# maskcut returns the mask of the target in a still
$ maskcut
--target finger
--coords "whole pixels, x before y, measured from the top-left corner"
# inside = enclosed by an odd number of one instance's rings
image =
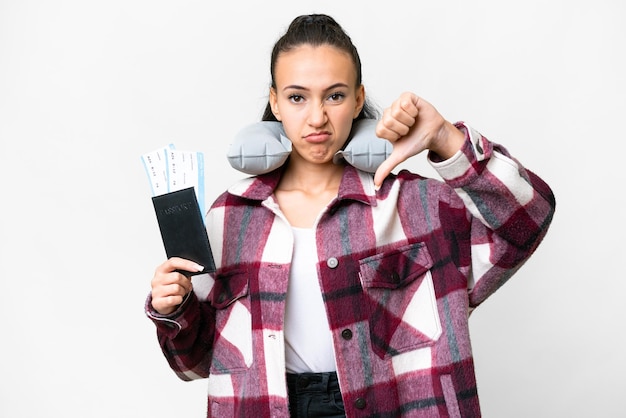
[[[387,159],[383,161],[376,171],[374,177],[374,184],[377,191],[380,188],[384,180],[393,170],[397,166],[405,160],[396,152],[392,152]]]
[[[153,308],[159,313],[163,315],[167,315],[175,311],[178,306],[183,302],[184,296],[175,295],[171,296],[157,298],[153,298],[151,303]]]
[[[167,260],[157,268],[157,273],[167,273],[172,272],[177,270],[181,270],[188,271],[194,273],[200,272],[204,270],[204,267],[190,260],[185,259],[177,257],[172,257]]]
[[[183,287],[187,291],[191,291],[192,285],[190,278],[179,272],[170,272],[172,273],[160,274],[155,274],[152,280],[151,284],[153,289],[173,285],[177,285]]]
[[[393,143],[399,139],[403,136],[402,133],[397,132],[393,130],[389,129],[383,125],[380,125],[376,127],[376,131],[375,132],[377,137],[387,140]]]
[[[382,119],[378,123],[376,127],[376,135],[380,138],[388,140],[392,142],[396,141],[400,138],[407,134],[410,128],[407,125],[400,122],[389,114],[389,108],[384,113]]]
[[[394,141],[408,134],[411,128],[415,123],[418,112],[417,108],[412,108],[409,113],[396,102],[392,107],[387,109],[383,112],[383,116],[377,125],[377,134],[379,137]]]
[[[417,104],[419,99],[414,94],[408,93],[404,93],[391,107],[393,115],[403,122],[410,126],[414,123],[419,111]]]
[[[152,290],[152,294],[153,298],[161,298],[171,296],[184,296],[192,290],[192,286],[188,285],[184,283],[175,283],[163,285],[155,286]],[[191,281],[187,280],[189,283]]]

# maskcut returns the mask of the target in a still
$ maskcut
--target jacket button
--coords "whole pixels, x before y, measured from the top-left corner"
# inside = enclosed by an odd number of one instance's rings
[[[339,263],[337,259],[338,258],[332,257],[327,260],[327,266],[332,269],[336,268],[337,267]]]
[[[341,334],[343,339],[348,340],[352,339],[353,335],[351,330],[349,329],[344,329]]]
[[[391,279],[396,283],[400,281],[400,277],[398,273],[397,272],[393,272],[391,275]]]
[[[358,409],[363,409],[366,407],[366,403],[365,399],[361,398],[357,398],[354,403],[355,407]]]

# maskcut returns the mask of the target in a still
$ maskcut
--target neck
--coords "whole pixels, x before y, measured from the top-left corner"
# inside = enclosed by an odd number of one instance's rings
[[[324,164],[311,163],[296,157],[290,159],[287,167],[284,173],[278,188],[282,190],[301,190],[313,194],[331,191],[337,192],[340,184],[344,169],[343,165],[337,165],[331,162]]]

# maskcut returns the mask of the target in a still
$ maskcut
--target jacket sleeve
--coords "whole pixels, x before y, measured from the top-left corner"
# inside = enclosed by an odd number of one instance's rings
[[[555,210],[555,198],[549,186],[535,174],[525,168],[507,152],[505,148],[489,141],[479,133],[462,123],[455,124],[466,136],[466,143],[454,157],[444,161],[436,161],[434,154],[428,155],[431,164],[462,200],[470,216],[471,230],[471,265],[467,267],[469,297],[470,307],[476,307],[501,286],[516,272],[533,253],[545,235],[550,224]]]
[[[200,301],[193,290],[176,311],[168,315],[161,315],[152,308],[150,295],[148,297],[145,307],[146,314],[156,325],[157,336],[159,344],[170,366],[180,379],[187,381],[208,377],[211,363],[212,347],[215,330],[215,309],[208,303]]]

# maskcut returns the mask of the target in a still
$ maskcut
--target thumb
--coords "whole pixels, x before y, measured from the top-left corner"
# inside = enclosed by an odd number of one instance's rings
[[[384,160],[377,169],[374,176],[374,184],[377,191],[380,188],[384,180],[392,171],[396,167],[401,163],[404,159],[400,157],[399,153],[394,149],[387,159]]]

